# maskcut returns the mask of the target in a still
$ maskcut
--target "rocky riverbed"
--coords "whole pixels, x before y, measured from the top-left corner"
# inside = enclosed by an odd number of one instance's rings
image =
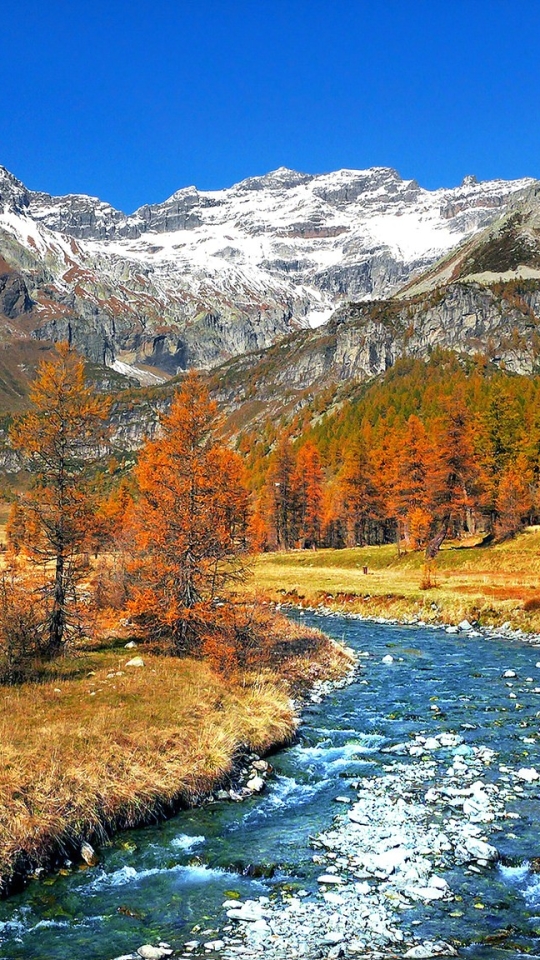
[[[312,896],[307,891],[272,902],[267,896],[241,904],[230,902],[223,905],[229,920],[222,948],[223,957],[324,957],[333,958],[353,956],[422,958],[458,955],[453,943],[443,940],[417,942],[410,930],[403,932],[403,918],[415,903],[455,902],[455,896],[445,874],[454,863],[464,864],[470,873],[490,872],[500,856],[491,835],[502,828],[495,823],[511,816],[505,803],[538,777],[535,769],[508,770],[503,788],[484,779],[485,770],[496,762],[495,752],[486,747],[467,747],[459,735],[443,734],[432,737],[417,736],[411,743],[399,743],[383,749],[389,757],[404,754],[417,759],[416,764],[389,763],[384,778],[370,778],[354,783],[355,795],[335,798],[347,808],[346,813],[337,815],[331,828],[313,839],[314,861],[322,870],[317,879],[320,890]]]

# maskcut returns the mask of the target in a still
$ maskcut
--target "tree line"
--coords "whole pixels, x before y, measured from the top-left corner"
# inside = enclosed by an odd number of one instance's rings
[[[259,549],[287,549],[301,547],[342,547],[396,541],[402,549],[426,548],[436,537],[455,537],[482,532],[487,536],[510,537],[524,525],[538,520],[540,511],[540,380],[496,371],[483,357],[470,362],[441,352],[428,364],[413,360],[401,361],[382,381],[362,389],[360,397],[343,402],[340,408],[320,417],[303,411],[289,424],[269,425],[265,436],[243,438],[254,505],[252,536]]]

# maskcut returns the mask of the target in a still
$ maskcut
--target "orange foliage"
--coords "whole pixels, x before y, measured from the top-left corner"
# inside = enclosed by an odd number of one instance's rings
[[[135,566],[136,580],[132,592],[131,611],[157,633],[169,635],[180,651],[198,646],[200,637],[213,619],[213,607],[229,583],[244,576],[241,555],[245,547],[247,495],[242,483],[243,469],[241,459],[216,438],[217,410],[199,376],[190,373],[176,395],[169,413],[161,418],[161,436],[144,446],[135,472],[139,496],[134,509],[133,532],[137,558]]]
[[[94,529],[94,500],[91,480],[95,464],[102,454],[108,431],[106,424],[110,403],[85,384],[84,362],[64,343],[57,346],[57,356],[54,360],[42,362],[30,392],[31,408],[11,430],[11,441],[14,448],[22,453],[31,471],[32,487],[11,516],[11,542],[14,547],[22,547],[31,560],[44,565],[52,564],[51,572],[46,578],[44,604],[48,642],[45,647],[50,655],[57,653],[65,642],[70,610],[76,597],[76,585],[81,576],[78,556],[89,545]]]

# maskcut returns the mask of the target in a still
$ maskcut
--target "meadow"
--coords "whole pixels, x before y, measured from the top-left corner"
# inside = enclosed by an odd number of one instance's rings
[[[465,618],[485,625],[499,625],[508,621],[516,628],[540,632],[540,527],[530,527],[506,542],[481,546],[478,539],[456,541],[444,545],[427,576],[423,550],[399,555],[394,544],[343,549],[300,550],[262,554],[253,561],[253,576],[246,589],[252,594],[276,602],[298,603],[308,606],[322,605],[372,615],[403,618],[417,615],[425,620],[458,623]],[[432,583],[426,590],[426,578]]]

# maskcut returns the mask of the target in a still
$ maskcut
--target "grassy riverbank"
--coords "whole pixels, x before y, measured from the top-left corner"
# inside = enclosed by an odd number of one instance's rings
[[[445,545],[431,574],[433,586],[425,590],[424,556],[420,551],[398,556],[395,545],[337,550],[299,551],[277,554],[265,554],[256,558],[253,565],[254,575],[248,586],[249,591],[270,600],[315,605],[322,603],[336,609],[398,618],[418,615],[426,620],[456,623],[466,618],[487,625],[499,625],[509,620],[514,627],[540,632],[540,527],[527,530],[508,542],[487,546],[459,543]]]
[[[204,661],[171,657],[139,646],[137,650],[125,650],[126,636],[88,645],[42,670],[33,682],[0,687],[0,893],[40,866],[50,866],[67,855],[76,859],[82,839],[101,842],[115,829],[141,824],[193,803],[217,787],[232,772],[239,753],[247,750],[262,753],[293,738],[297,721],[289,698],[320,678],[335,678],[345,673],[351,664],[349,656],[316,631],[305,630],[278,618],[270,623],[258,667],[222,675]],[[144,666],[127,666],[133,655],[142,657]]]

